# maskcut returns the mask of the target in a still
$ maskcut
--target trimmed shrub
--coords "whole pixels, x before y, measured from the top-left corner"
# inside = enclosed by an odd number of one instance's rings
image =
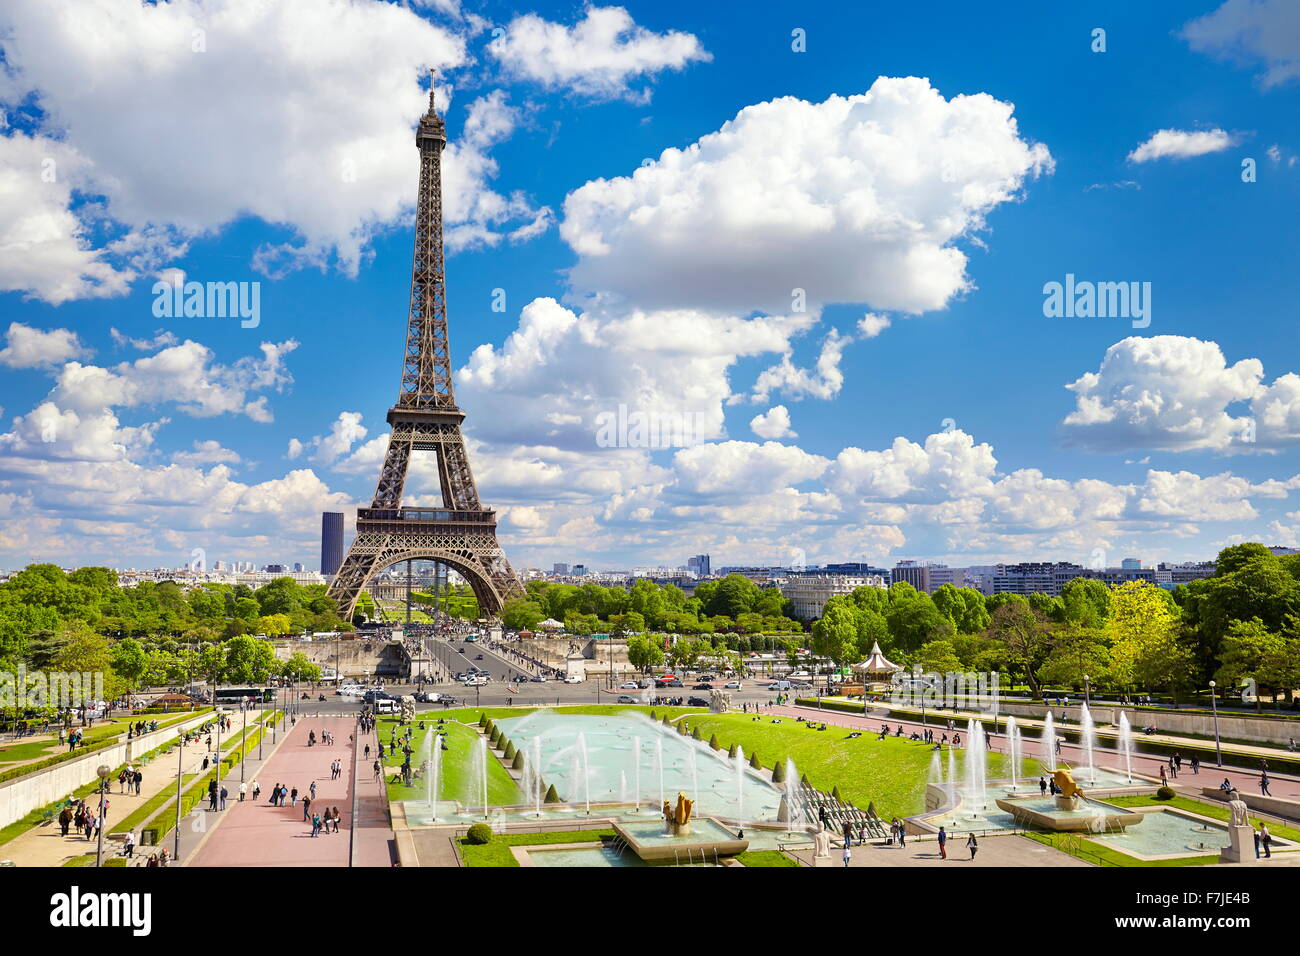
[[[485,714],[481,712],[479,719],[477,723],[480,728],[484,728],[488,725],[488,720]]]
[[[506,747],[504,753],[504,759],[513,761],[517,757],[518,752],[512,741],[507,741]]]
[[[696,740],[701,740],[702,738],[698,726],[696,726],[693,730],[691,734],[692,738]]]
[[[1176,792],[1170,787],[1166,786],[1162,786],[1156,790],[1155,798],[1161,800],[1168,800],[1172,799],[1176,796]]]
[[[712,734],[710,738],[709,743],[710,748],[716,750],[720,749],[716,734]]]
[[[733,743],[728,749],[728,758],[734,760],[737,754],[737,745]]]
[[[752,768],[762,770],[762,764],[758,757],[756,752],[751,754],[749,764]]]
[[[494,834],[490,826],[484,823],[479,823],[471,826],[467,832],[466,837],[466,842],[473,845],[485,845],[491,842]]]
[[[772,779],[773,783],[783,783],[786,779],[786,767],[784,762],[777,761],[773,769],[773,775]]]
[[[522,750],[517,750],[513,759],[512,768],[513,770],[522,771],[525,765],[525,756]]]
[[[656,721],[658,720],[657,716],[656,711],[652,709],[649,714],[650,721]]]
[[[560,803],[561,800],[553,784],[548,787],[544,800],[547,803]]]
[[[839,803],[843,803],[844,802],[837,784],[833,788],[831,796]]]

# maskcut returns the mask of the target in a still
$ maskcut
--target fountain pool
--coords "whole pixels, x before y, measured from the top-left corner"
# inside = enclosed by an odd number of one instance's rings
[[[775,821],[782,792],[765,776],[727,757],[726,751],[713,751],[707,744],[677,733],[638,715],[575,715],[539,710],[528,715],[496,721],[510,739],[530,753],[539,753],[540,776],[569,803],[591,804],[595,815],[599,804],[618,802],[621,796],[642,803],[642,813],[659,815],[660,793],[694,795],[697,815],[744,821]],[[634,794],[626,794],[629,787],[639,790]],[[585,750],[585,759],[573,759]]]

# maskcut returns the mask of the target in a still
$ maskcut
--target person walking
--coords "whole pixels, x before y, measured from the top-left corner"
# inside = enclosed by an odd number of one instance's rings
[[[1267,796],[1271,796],[1269,788],[1270,783],[1267,771],[1263,771],[1260,776],[1260,784],[1261,794]]]
[[[247,788],[247,784],[242,782],[240,783],[238,790],[238,794],[239,802],[244,802],[246,798]]]
[[[134,831],[128,831],[124,841],[124,854],[127,859],[132,859],[135,847],[136,839]]]
[[[260,786],[257,780],[255,778],[252,782],[251,787],[252,801],[255,802],[260,796]]]
[[[947,834],[945,827],[941,825],[938,834],[938,843],[941,859],[947,860],[946,850]]]
[[[1272,836],[1265,823],[1261,822],[1259,838],[1264,850],[1264,856],[1267,860],[1271,858],[1271,848]]]
[[[339,833],[341,814],[338,807],[333,807],[333,828],[335,833]]]
[[[851,863],[852,853],[850,843],[846,839],[842,851],[843,867],[849,867]]]
[[[310,807],[313,800],[308,796],[304,796],[302,801],[303,809],[303,821],[308,821],[310,814]]]
[[[295,786],[290,792],[290,805],[293,807],[297,807],[299,792]]]
[[[975,835],[973,832],[968,835],[967,846],[970,856],[970,860],[974,861],[978,848],[978,843]]]
[[[314,839],[319,833],[322,825],[320,815],[318,814],[312,817],[311,821],[312,827],[311,835]]]

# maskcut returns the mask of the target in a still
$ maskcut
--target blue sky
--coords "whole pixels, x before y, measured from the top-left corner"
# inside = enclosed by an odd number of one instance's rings
[[[183,564],[197,547],[212,559],[317,563],[319,513],[368,503],[400,374],[418,157],[410,133],[426,99],[424,71],[435,66],[452,145],[446,157],[451,341],[475,472],[515,567],[674,565],[703,550],[718,564],[919,558],[964,565],[1010,560],[1195,560],[1239,539],[1298,546],[1300,383],[1294,325],[1297,200],[1300,196],[1300,11],[1278,0],[1170,5],[1090,4],[1086,11],[1013,3],[992,13],[965,5],[573,4],[318,2],[76,0],[61,6],[18,0],[1,13],[0,249],[0,567],[40,560],[150,567]],[[155,317],[153,282],[180,273],[189,281],[259,282],[260,320]],[[1151,283],[1151,320],[1045,317],[1043,286],[1070,273],[1082,281]],[[702,423],[691,448],[599,447],[595,422],[618,408]],[[437,500],[427,462],[407,485],[411,503]]]

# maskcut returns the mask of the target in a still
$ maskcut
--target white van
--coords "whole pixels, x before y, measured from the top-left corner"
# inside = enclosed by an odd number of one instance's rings
[[[398,712],[399,704],[397,700],[390,698],[382,698],[375,701],[373,705],[376,713],[381,714],[394,714]]]
[[[771,682],[767,686],[767,690],[783,691],[787,691],[792,689],[791,681],[782,679]]]

